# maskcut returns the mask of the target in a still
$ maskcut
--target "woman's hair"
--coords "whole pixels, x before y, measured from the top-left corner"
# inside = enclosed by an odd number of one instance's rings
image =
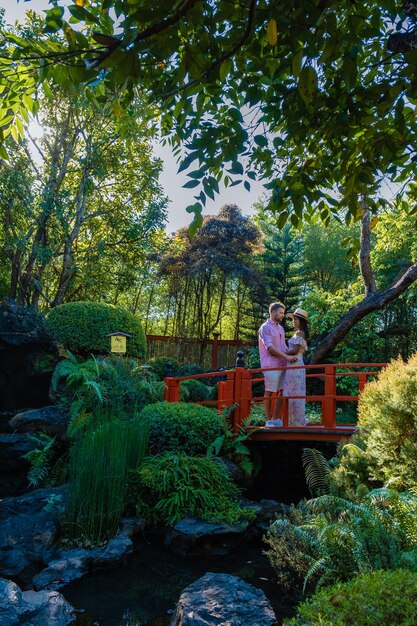
[[[309,330],[307,321],[303,318],[295,315],[294,317],[295,317],[299,320],[300,324],[300,330],[304,332],[305,337],[306,341],[309,337]]]

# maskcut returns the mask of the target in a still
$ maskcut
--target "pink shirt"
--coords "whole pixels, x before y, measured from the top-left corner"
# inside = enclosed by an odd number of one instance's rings
[[[258,333],[261,368],[274,367],[287,367],[287,361],[285,358],[272,355],[268,351],[268,347],[272,346],[281,351],[286,353],[287,347],[285,340],[285,333],[283,327],[279,324],[277,324],[270,319],[261,325]]]

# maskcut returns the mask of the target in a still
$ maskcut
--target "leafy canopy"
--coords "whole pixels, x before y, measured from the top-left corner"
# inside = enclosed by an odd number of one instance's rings
[[[281,226],[289,217],[294,225],[318,212],[325,224],[333,216],[339,218],[341,205],[348,221],[360,213],[359,195],[367,195],[374,211],[382,202],[380,184],[385,177],[402,184],[412,181],[415,169],[416,119],[415,113],[417,52],[400,40],[416,17],[408,5],[391,0],[357,2],[352,0],[309,0],[305,2],[270,0],[177,0],[162,0],[151,4],[142,0],[74,0],[65,12],[62,0],[50,0],[51,8],[46,14],[40,38],[7,34],[3,45],[1,89],[5,97],[0,114],[3,135],[22,136],[25,117],[36,112],[38,84],[67,86],[82,83],[88,86],[90,100],[112,106],[116,117],[139,91],[158,106],[160,134],[171,144],[184,169],[190,169],[188,187],[197,189],[196,202],[186,209],[195,215],[195,227],[201,224],[201,211],[207,197],[212,197],[221,178],[227,185],[242,182],[250,190],[250,179],[266,178],[271,194],[269,208],[277,214]]]

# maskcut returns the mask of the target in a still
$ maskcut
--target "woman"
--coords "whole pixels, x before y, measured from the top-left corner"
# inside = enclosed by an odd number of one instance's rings
[[[308,313],[300,308],[298,308],[292,313],[288,313],[288,317],[292,319],[294,326],[294,335],[289,339],[288,344],[289,348],[287,354],[292,355],[296,355],[297,359],[294,363],[289,363],[287,368],[284,383],[283,396],[306,396],[306,384],[305,369],[292,369],[304,365],[303,356],[307,349],[307,341],[309,337],[308,320]],[[288,399],[288,422],[290,426],[304,426],[309,423],[305,415],[305,399]]]

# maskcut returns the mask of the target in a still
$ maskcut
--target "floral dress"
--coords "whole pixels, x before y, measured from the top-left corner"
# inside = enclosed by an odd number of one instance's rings
[[[307,349],[307,341],[296,333],[289,340],[288,345],[290,350],[294,349],[298,344],[301,348],[296,355],[297,359],[294,363],[289,363],[286,371],[284,383],[283,396],[306,396],[306,384],[305,369],[292,369],[293,367],[304,365],[303,356]],[[288,399],[288,422],[290,426],[304,426],[309,423],[305,415],[305,399]]]

